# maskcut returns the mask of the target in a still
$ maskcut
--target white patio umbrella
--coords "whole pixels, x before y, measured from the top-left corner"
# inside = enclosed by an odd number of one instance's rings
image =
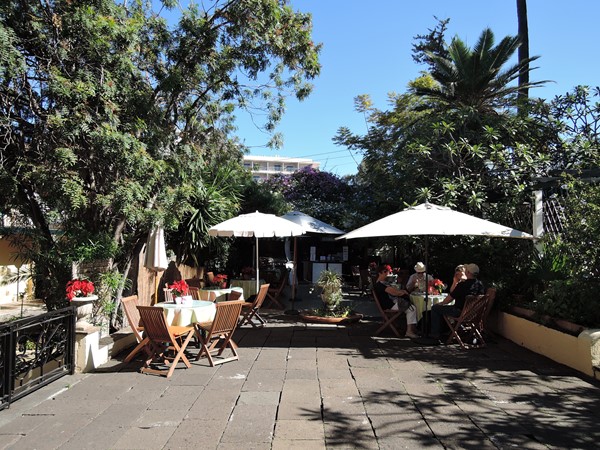
[[[281,217],[301,226],[305,233],[337,235],[345,233],[342,230],[304,213],[297,211],[292,211],[282,216]],[[292,308],[289,312],[294,313],[294,309],[293,304],[295,300],[296,290],[296,278],[297,256],[297,243],[295,237],[294,242],[293,262],[292,287]]]
[[[453,210],[450,208],[429,203],[424,203],[413,207],[410,207],[366,225],[341,236],[335,239],[348,239],[374,237],[420,235],[425,236],[425,264],[428,268],[428,244],[427,235],[461,235],[509,238],[534,239],[532,235],[518,230]],[[425,289],[425,305],[427,305],[428,297],[428,289]],[[427,272],[424,277],[427,279]]]
[[[292,211],[282,216],[281,217],[291,221],[301,226],[306,233],[327,234],[343,234],[344,231],[304,213],[297,211]]]
[[[450,208],[429,203],[424,203],[416,206],[407,208],[399,212],[385,217],[348,233],[335,239],[351,239],[355,238],[412,235],[465,235],[510,238],[535,239],[532,235],[518,230],[453,210]]]
[[[149,233],[146,245],[146,252],[143,266],[154,272],[155,276],[154,281],[154,289],[155,291],[154,302],[156,302],[158,297],[158,273],[167,269],[169,262],[167,258],[163,227],[159,225],[155,225]]]
[[[266,214],[256,211],[255,213],[243,214],[220,223],[210,228],[208,232],[210,236],[232,237],[254,237],[256,241],[256,288],[258,293],[259,287],[259,254],[258,239],[268,237],[277,237],[296,236],[304,233],[303,229],[298,225],[287,220],[271,214]]]

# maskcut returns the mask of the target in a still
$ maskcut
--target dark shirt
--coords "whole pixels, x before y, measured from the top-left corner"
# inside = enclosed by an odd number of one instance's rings
[[[461,310],[464,306],[464,304],[468,295],[481,295],[485,293],[484,287],[481,281],[477,279],[467,279],[466,281],[460,282],[450,294],[455,301],[455,307]]]
[[[381,282],[377,281],[374,287],[375,293],[380,304],[383,309],[390,309],[394,306],[394,302],[390,295],[385,291],[388,286]]]

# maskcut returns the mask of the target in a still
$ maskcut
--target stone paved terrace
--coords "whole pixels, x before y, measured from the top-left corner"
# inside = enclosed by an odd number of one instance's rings
[[[14,403],[10,408],[0,412],[0,449],[165,449],[188,448],[215,449],[310,449],[343,448],[392,449],[518,448],[522,449],[597,448],[600,437],[600,385],[571,370],[495,336],[486,348],[466,351],[457,346],[422,347],[406,339],[371,337],[378,324],[369,320],[347,327],[302,324],[275,312],[264,329],[240,328],[236,333],[241,360],[210,368],[205,360],[192,363],[192,369],[178,368],[171,379],[137,373],[142,362],[122,363],[123,354],[96,373],[70,375]]]

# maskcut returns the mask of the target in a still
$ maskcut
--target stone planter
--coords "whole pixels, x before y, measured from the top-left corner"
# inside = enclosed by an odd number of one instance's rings
[[[310,312],[301,312],[300,316],[303,321],[311,323],[332,324],[346,324],[355,323],[359,321],[363,318],[363,314],[355,314],[344,317],[326,317],[314,315],[311,315]]]
[[[85,297],[76,297],[71,300],[71,305],[78,307],[76,311],[77,319],[76,326],[81,326],[90,325],[89,320],[92,314],[94,302],[98,299],[98,295],[92,295]]]

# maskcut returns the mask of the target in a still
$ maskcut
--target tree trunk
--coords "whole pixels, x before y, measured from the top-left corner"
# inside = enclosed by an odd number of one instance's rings
[[[528,23],[527,14],[527,4],[526,0],[516,0],[518,21],[518,34],[521,44],[518,50],[518,59],[520,63],[529,59]],[[529,64],[527,63],[521,67],[519,74],[518,82],[519,86],[526,86],[529,82]],[[521,105],[528,99],[528,88],[524,87],[518,93],[519,104]]]

